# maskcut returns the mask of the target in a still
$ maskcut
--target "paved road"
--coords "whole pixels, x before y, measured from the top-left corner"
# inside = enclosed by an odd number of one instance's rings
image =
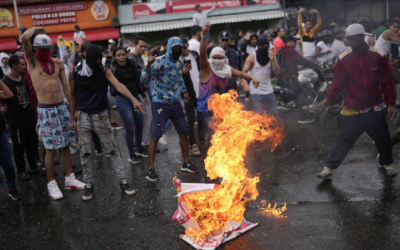
[[[259,222],[260,226],[224,245],[219,249],[398,249],[400,241],[400,205],[399,201],[400,177],[390,178],[376,162],[376,149],[372,140],[365,134],[359,139],[340,168],[333,174],[333,181],[322,181],[314,177],[323,167],[337,133],[335,117],[329,117],[307,126],[297,126],[298,113],[288,113],[284,118],[287,136],[273,154],[266,149],[249,147],[244,161],[251,174],[261,173],[258,188],[260,196],[245,213],[245,218],[251,222]],[[162,147],[162,152],[156,156],[156,165],[161,179],[155,183],[145,180],[147,165],[146,159],[139,165],[130,165],[123,130],[114,132],[121,152],[130,183],[137,189],[137,195],[130,197],[121,193],[109,158],[96,156],[95,181],[95,199],[89,202],[82,202],[82,191],[64,191],[64,200],[52,202],[47,195],[46,178],[37,176],[27,182],[19,183],[19,189],[24,197],[19,203],[8,200],[2,171],[0,175],[0,205],[5,212],[0,217],[0,249],[193,249],[178,237],[185,230],[171,219],[177,207],[176,191],[171,181],[181,162],[178,137],[172,128],[168,133],[168,148]],[[178,177],[185,182],[209,183],[204,167],[205,149],[201,147],[202,155],[191,160],[201,170],[197,175],[178,172]],[[259,213],[258,207],[262,199],[282,205],[286,200],[288,209],[285,219]],[[58,165],[56,171],[59,175],[56,179],[60,186],[64,186],[63,169]],[[399,170],[400,148],[394,149],[395,164]],[[79,165],[79,155],[73,155],[73,163]],[[122,122],[118,114],[117,121]],[[391,132],[396,128],[391,125]]]

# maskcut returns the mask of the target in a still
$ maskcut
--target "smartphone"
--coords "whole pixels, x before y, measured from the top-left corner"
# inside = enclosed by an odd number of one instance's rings
[[[191,65],[191,60],[185,60],[184,63],[184,65],[188,64]]]
[[[391,42],[391,53],[393,58],[396,59],[399,57],[399,44],[394,42]]]

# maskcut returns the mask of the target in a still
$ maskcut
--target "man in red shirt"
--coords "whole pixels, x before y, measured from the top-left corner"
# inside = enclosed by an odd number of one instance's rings
[[[349,42],[350,48],[342,52],[338,59],[332,84],[324,100],[319,104],[322,106],[328,106],[330,102],[334,101],[341,90],[346,89],[346,95],[343,109],[339,118],[338,126],[340,131],[327,162],[322,172],[317,175],[318,178],[325,179],[332,179],[332,170],[338,168],[357,139],[365,132],[373,139],[377,148],[379,154],[377,159],[379,164],[384,166],[388,175],[393,176],[397,174],[396,170],[393,166],[392,145],[387,122],[387,115],[385,111],[385,100],[387,108],[387,111],[391,119],[395,119],[397,114],[393,106],[395,104],[394,91],[387,59],[383,52],[365,43],[364,39],[365,35],[371,35],[366,33],[364,27],[359,24],[353,24],[346,28],[346,36]],[[382,92],[384,96],[384,101],[382,98]]]
[[[277,32],[277,36],[273,44],[275,56],[285,45],[285,43],[283,41],[285,37],[286,34],[284,29],[282,28],[278,28]]]

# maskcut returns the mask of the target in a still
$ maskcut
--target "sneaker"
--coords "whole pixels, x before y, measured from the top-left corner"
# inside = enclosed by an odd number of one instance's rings
[[[71,147],[70,148],[70,154],[73,155],[77,153],[77,150],[76,150]]]
[[[318,178],[325,179],[332,179],[332,170],[325,166],[322,172],[318,174],[317,175]]]
[[[11,197],[14,201],[19,200],[23,197],[19,194],[19,193],[17,189],[15,189],[10,192],[9,193],[9,197]]]
[[[197,173],[198,171],[189,161],[188,163],[184,163],[181,167],[181,171],[183,171],[191,173]]]
[[[86,184],[85,187],[85,192],[83,196],[82,195],[82,199],[86,201],[91,200],[92,200],[92,199],[94,195],[94,185],[88,184]]]
[[[149,170],[147,175],[146,178],[147,179],[151,181],[156,181],[160,178],[159,177],[154,168]]]
[[[112,129],[117,130],[124,128],[122,127],[124,126],[117,124],[119,123],[114,122],[112,123],[111,124]]]
[[[98,156],[102,156],[103,154],[102,148],[101,147],[97,147],[96,149],[95,147],[95,154]]]
[[[393,167],[392,163],[391,165],[384,165],[385,170],[386,168],[387,173],[389,176],[393,176],[397,175],[397,170]]]
[[[18,174],[18,179],[22,181],[26,181],[31,179],[30,175],[26,172],[25,171],[23,172]]]
[[[85,184],[77,179],[75,178],[75,174],[73,173],[72,172],[68,178],[66,175],[65,180],[65,189],[78,189],[80,190],[85,188]]]
[[[314,122],[314,119],[308,118],[307,118],[303,120],[298,120],[298,124],[309,124]]]
[[[134,195],[136,193],[135,189],[132,188],[129,184],[126,179],[123,179],[120,183],[121,190],[125,192],[128,195]]]
[[[138,156],[144,157],[148,157],[148,152],[145,151],[148,151],[143,149],[145,148],[142,148],[138,150],[135,150],[135,154]]]
[[[105,155],[108,159],[109,158],[111,157],[111,153],[110,152],[106,152]]]
[[[136,155],[137,154],[132,154],[131,156],[130,154],[129,162],[131,162],[133,164],[137,164],[141,163],[141,162]]]
[[[167,139],[165,134],[164,133],[160,139],[159,138],[159,143],[165,146],[167,145]]]
[[[58,186],[55,180],[53,180],[47,184],[48,192],[49,196],[54,200],[62,199],[63,197],[63,195]]]
[[[200,152],[198,147],[197,144],[193,144],[191,148],[191,155],[198,156],[200,155]]]

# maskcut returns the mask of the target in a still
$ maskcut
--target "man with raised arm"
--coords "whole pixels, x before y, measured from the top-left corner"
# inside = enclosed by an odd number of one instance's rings
[[[84,189],[85,185],[75,178],[74,173],[71,173],[71,157],[69,147],[69,143],[77,139],[75,131],[69,129],[69,125],[71,118],[67,105],[63,101],[60,86],[61,81],[65,96],[70,104],[70,89],[66,77],[64,63],[59,58],[51,58],[52,44],[50,37],[45,34],[46,30],[40,27],[35,27],[26,31],[21,37],[27,63],[27,69],[31,77],[33,86],[34,86],[38,100],[38,117],[40,124],[40,131],[46,151],[45,163],[48,182],[47,186],[49,196],[54,200],[64,198],[54,178],[54,156],[57,148],[62,150],[62,159],[65,170],[65,189]],[[29,42],[33,39],[33,45]]]

